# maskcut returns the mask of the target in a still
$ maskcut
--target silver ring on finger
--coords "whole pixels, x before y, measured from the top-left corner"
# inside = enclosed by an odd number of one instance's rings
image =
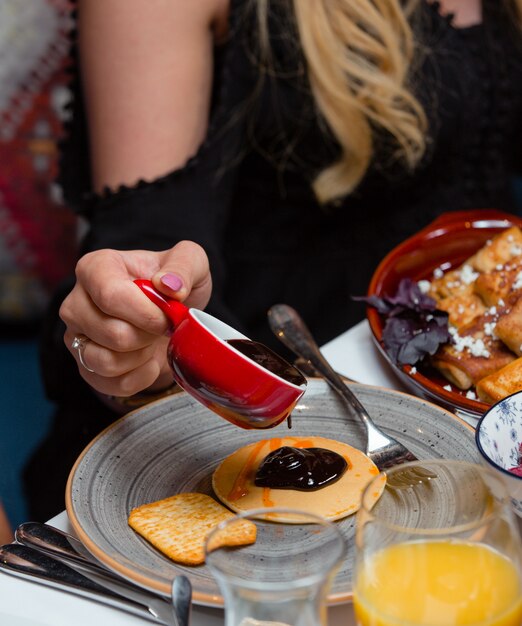
[[[84,359],[84,351],[85,347],[90,340],[84,335],[80,334],[75,336],[71,344],[71,348],[77,352],[79,361],[83,368],[89,372],[94,374],[94,370],[87,365]]]

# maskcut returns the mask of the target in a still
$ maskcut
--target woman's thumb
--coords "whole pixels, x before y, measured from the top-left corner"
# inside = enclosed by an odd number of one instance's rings
[[[210,298],[212,285],[208,258],[203,248],[194,242],[182,241],[169,250],[161,254],[160,261],[160,268],[152,278],[154,285],[164,294],[181,301],[187,300],[190,305],[199,308],[203,308]]]

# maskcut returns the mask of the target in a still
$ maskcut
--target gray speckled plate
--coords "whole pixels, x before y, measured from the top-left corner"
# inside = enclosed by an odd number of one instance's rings
[[[176,564],[165,557],[134,532],[127,524],[128,513],[136,506],[182,492],[195,491],[211,494],[211,474],[221,460],[238,448],[256,440],[287,435],[304,436],[319,435],[345,442],[361,449],[365,447],[364,430],[345,411],[340,400],[321,379],[310,379],[305,394],[293,413],[293,428],[289,433],[286,423],[268,431],[243,430],[230,424],[204,407],[184,392],[154,403],[127,415],[102,432],[84,451],[71,471],[66,491],[66,509],[74,529],[89,551],[105,565],[138,584],[168,596],[172,578],[179,573],[187,574],[192,583],[195,603],[221,607],[222,598],[211,574],[205,566],[190,567]],[[352,388],[377,424],[404,443],[420,458],[450,458],[479,462],[472,428],[450,413],[428,402],[403,393],[354,383]],[[355,517],[351,516],[338,522],[349,542],[348,555],[335,580],[329,600],[333,604],[352,600],[351,579]]]

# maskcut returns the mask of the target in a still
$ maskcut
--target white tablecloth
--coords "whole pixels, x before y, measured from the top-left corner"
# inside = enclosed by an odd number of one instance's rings
[[[17,579],[4,573],[0,573],[0,625],[5,626],[91,626],[95,624],[106,626],[144,626],[152,623],[129,614],[91,602],[73,595]],[[337,371],[359,382],[398,389],[403,388],[371,341],[369,329],[366,322],[362,322],[323,347],[323,352]],[[194,606],[192,613],[192,626],[223,626],[223,610]],[[355,622],[351,605],[342,605],[329,608],[329,626],[354,626]],[[72,533],[65,513],[61,513],[49,523]]]

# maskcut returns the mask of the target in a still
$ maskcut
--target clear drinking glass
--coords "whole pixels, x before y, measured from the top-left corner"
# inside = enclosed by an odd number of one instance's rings
[[[522,548],[518,527],[501,478],[481,466],[459,461],[435,460],[412,463],[389,470],[386,474],[403,471],[406,466],[421,466],[435,473],[437,478],[396,489],[387,486],[379,501],[371,509],[371,494],[375,487],[372,480],[363,493],[361,508],[357,515],[356,540],[356,560],[354,576],[354,606],[359,626],[520,626],[522,622]]]
[[[330,583],[346,553],[346,546],[344,538],[336,524],[309,513],[281,508],[269,508],[248,511],[222,523],[208,536],[206,544],[206,563],[216,579],[224,598],[226,626],[326,626],[326,601]],[[246,519],[254,522],[258,528],[256,542],[250,546],[232,547],[221,546],[221,538],[237,521]],[[300,523],[283,523],[266,519],[267,514],[274,520],[279,515],[289,513],[302,519]]]

